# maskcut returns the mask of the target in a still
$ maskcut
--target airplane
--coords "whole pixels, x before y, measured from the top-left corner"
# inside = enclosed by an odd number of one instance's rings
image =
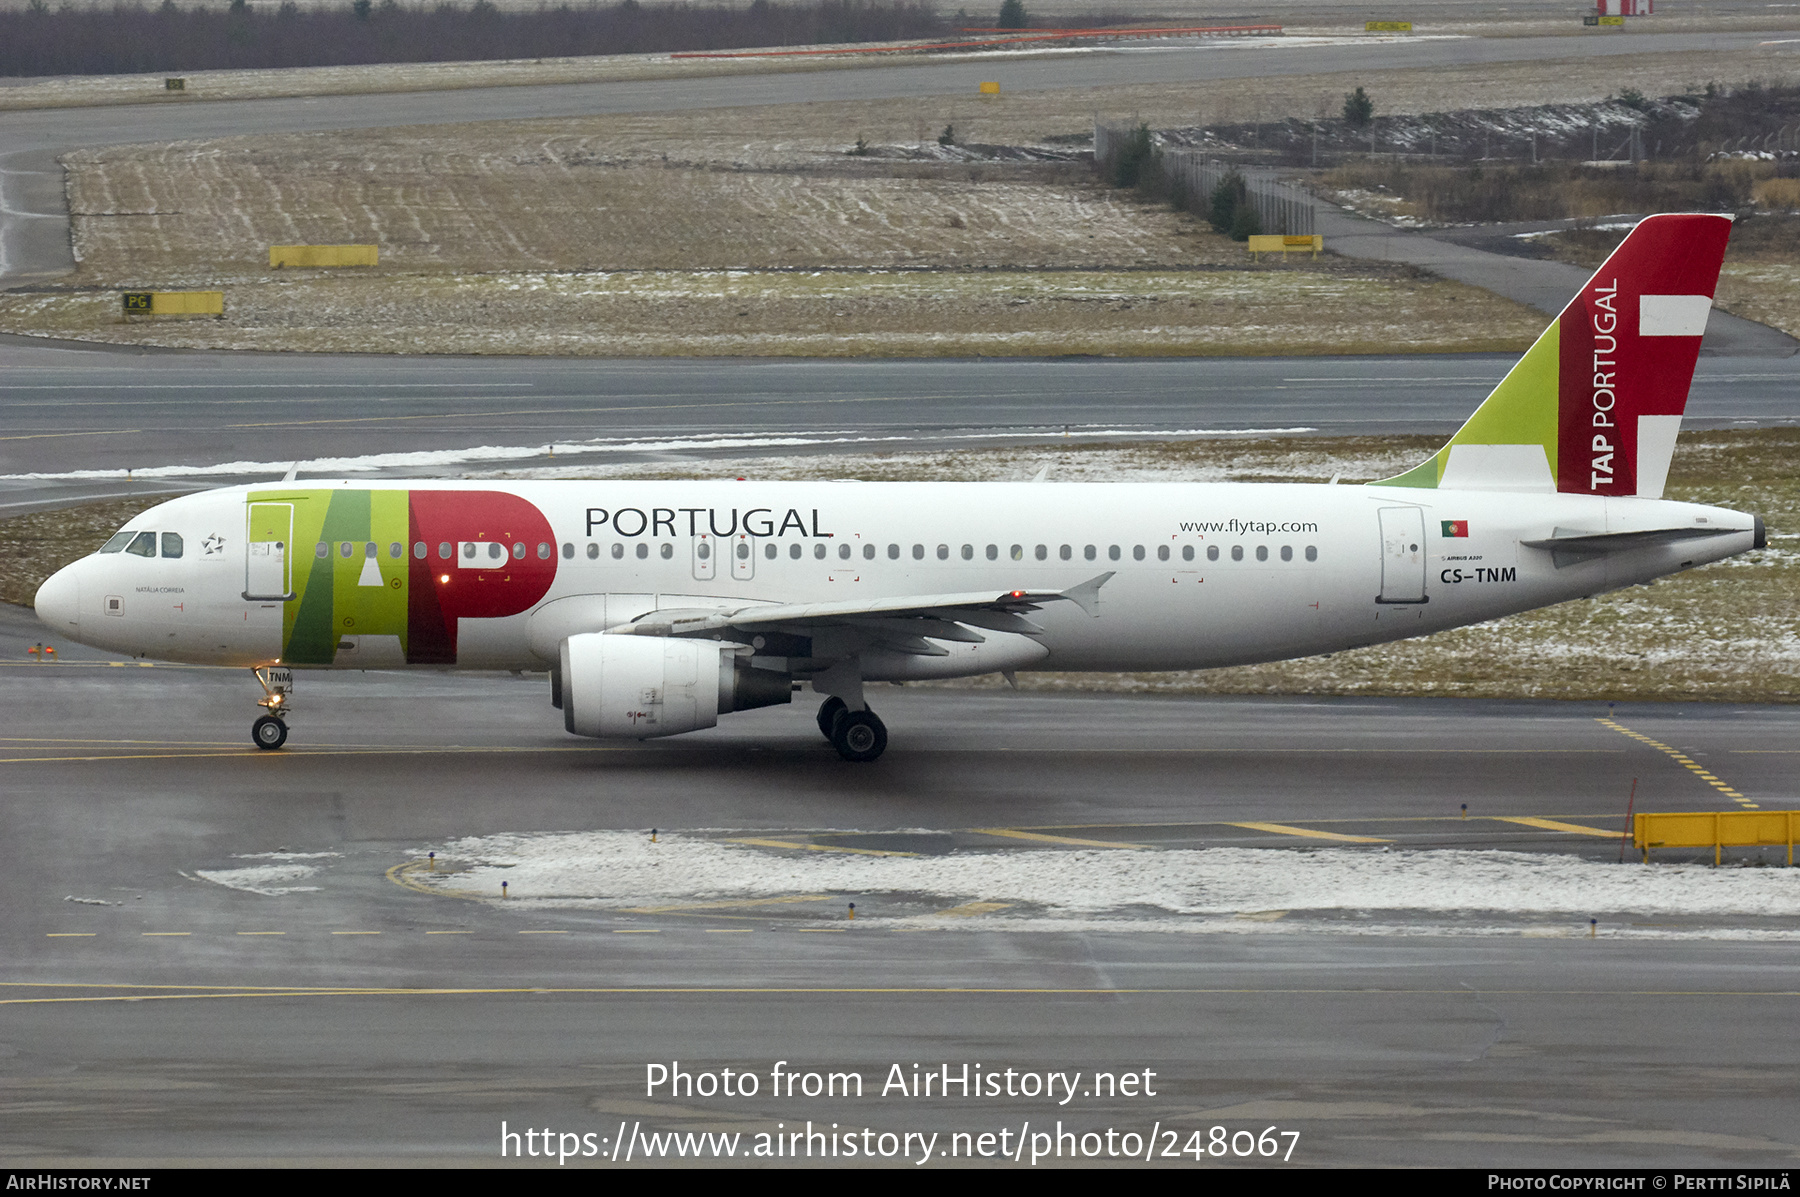
[[[546,481],[296,481],[233,486],[178,498],[143,511],[94,553],[58,571],[36,592],[37,615],[61,636],[135,657],[251,668],[263,690],[251,742],[272,751],[287,742],[294,669],[547,670],[551,700],[572,735],[643,740],[713,727],[727,713],[790,703],[803,688],[823,696],[817,726],[845,761],[872,762],[886,750],[888,730],[866,701],[867,684],[1049,670],[1191,670],[1323,654],[1453,628],[1644,582],[1766,546],[1761,517],[1661,498],[1731,224],[1726,215],[1666,214],[1643,219],[1442,449],[1403,474],[1367,484]]]

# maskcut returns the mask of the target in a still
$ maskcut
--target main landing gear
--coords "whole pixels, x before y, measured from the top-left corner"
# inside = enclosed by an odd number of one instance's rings
[[[252,671],[264,691],[266,697],[256,703],[267,712],[252,723],[252,742],[259,750],[274,750],[282,748],[288,736],[288,729],[284,717],[290,708],[289,702],[293,689],[292,669],[273,667],[258,667]]]
[[[888,737],[884,722],[870,709],[851,712],[841,698],[832,696],[822,704],[817,717],[818,727],[843,759],[854,762],[868,762],[877,759],[886,749]]]

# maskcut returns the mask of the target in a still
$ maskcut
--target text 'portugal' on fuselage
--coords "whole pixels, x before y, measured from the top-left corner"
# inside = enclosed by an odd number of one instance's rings
[[[1368,485],[1215,484],[580,482],[374,484],[344,480],[231,487],[177,499],[145,511],[95,553],[57,572],[37,593],[38,615],[62,636],[134,656],[255,668],[265,690],[252,738],[262,748],[285,743],[292,668],[545,670],[570,733],[644,739],[714,726],[722,713],[787,702],[804,685],[825,696],[818,726],[847,760],[873,760],[886,746],[886,729],[864,701],[863,683],[1041,670],[1184,670],[1277,660],[1415,636],[1639,583],[1763,546],[1761,520],[1728,510],[1661,498],[1730,226],[1720,215],[1661,215],[1643,220],[1442,450],[1403,475]]]

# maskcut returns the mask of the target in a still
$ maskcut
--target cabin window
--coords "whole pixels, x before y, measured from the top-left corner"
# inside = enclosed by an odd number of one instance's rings
[[[595,542],[591,542],[587,545],[586,554],[589,560],[595,560],[599,558],[600,554],[600,546]]]
[[[364,546],[364,557],[371,560],[376,559],[379,553],[379,546],[374,542],[366,542]]]
[[[950,551],[948,545],[944,544],[939,544],[936,550],[938,560],[948,560]]]
[[[1316,546],[1307,546],[1305,550],[1305,559],[1309,562],[1313,562],[1317,560],[1317,551]]]
[[[966,544],[961,547],[961,558],[966,561],[973,559],[974,553],[974,546]]]
[[[514,542],[511,549],[511,556],[516,560],[523,560],[526,556],[527,552],[526,545],[522,542]]]
[[[1066,561],[1072,559],[1072,546],[1066,544],[1059,547],[1059,558]]]
[[[1108,555],[1109,559],[1113,561],[1117,561],[1121,559],[1121,548],[1117,544],[1109,546]]]
[[[340,542],[339,547],[339,554],[341,558],[348,559],[352,558],[354,553],[354,546],[352,542]]]
[[[611,547],[611,555],[615,560],[624,558],[625,553],[625,546],[621,543],[614,543]]]
[[[143,557],[155,557],[157,549],[157,538],[155,532],[139,532],[126,547],[126,552]]]
[[[1218,546],[1214,545],[1207,548],[1207,559],[1210,561],[1218,561],[1220,554]],[[1188,560],[1192,560],[1192,547],[1188,546],[1184,548],[1184,559]]]
[[[1097,555],[1097,547],[1093,545],[1088,545],[1084,547],[1084,559],[1090,561],[1096,560]]]
[[[550,544],[546,542],[540,542],[537,546],[537,557],[541,560],[546,560],[550,558],[552,550]]]
[[[1023,546],[1015,544],[1010,547],[1010,556],[1012,560],[1018,561],[1023,559]]]
[[[1293,560],[1293,552],[1291,546],[1284,545],[1280,549],[1280,559],[1285,562]]]
[[[697,559],[704,561],[709,559],[711,555],[711,547],[709,543],[703,540],[695,546],[695,551]]]
[[[1047,559],[1048,554],[1047,545],[1040,544],[1035,547],[1035,556],[1037,560],[1042,561]]]
[[[1144,546],[1138,545],[1133,547],[1133,560],[1141,561],[1145,559],[1145,551]]]
[[[575,554],[573,543],[564,542],[561,553],[563,560],[573,559]]]
[[[1233,561],[1242,561],[1245,557],[1242,545],[1234,545],[1231,550],[1231,557]]]
[[[390,559],[400,559],[404,553],[404,546],[399,542],[391,542],[389,546],[388,555]]]
[[[747,542],[739,541],[735,547],[735,556],[740,560],[748,560],[750,557],[750,547]]]
[[[790,544],[789,555],[791,559],[797,560],[801,558],[803,551],[803,547],[797,542]]]
[[[428,545],[424,542],[415,542],[413,548],[413,556],[415,559],[422,560],[426,558],[428,554]]]
[[[889,544],[887,550],[887,555],[890,560],[898,560],[900,555],[900,546],[897,544]]]
[[[647,559],[649,555],[649,545],[646,543],[640,543],[636,545],[636,556],[640,559]],[[739,547],[745,547],[747,553],[747,547],[741,546]]]
[[[915,544],[912,548],[912,557],[916,560],[923,560],[925,555],[925,546],[921,544]]]
[[[863,546],[863,556],[865,560],[873,560],[876,555],[876,545],[872,543],[868,543]]]
[[[104,553],[116,553],[122,551],[137,533],[131,531],[121,531],[110,538],[97,552]]]
[[[778,546],[773,543],[765,544],[765,557],[770,560],[774,560],[777,556],[778,552]]]
[[[998,560],[998,546],[993,544],[986,545],[986,558],[991,561]]]
[[[440,559],[449,559],[452,555],[452,545],[448,542],[440,542],[438,549],[438,555]]]
[[[827,546],[821,541],[814,544],[814,557],[818,560],[824,560],[827,556]]]
[[[1260,544],[1256,549],[1256,559],[1260,562],[1264,562],[1268,560],[1268,547]]]
[[[179,559],[183,554],[183,539],[179,534],[171,532],[163,532],[161,536],[161,557]]]
[[[1167,544],[1158,546],[1158,561],[1168,561],[1170,558],[1170,547]]]
[[[664,542],[659,546],[659,554],[662,559],[667,560],[672,559],[674,552],[674,547],[672,543]]]
[[[840,545],[838,555],[841,560],[849,560],[853,554],[852,546],[847,542]],[[873,545],[864,547],[872,549]]]

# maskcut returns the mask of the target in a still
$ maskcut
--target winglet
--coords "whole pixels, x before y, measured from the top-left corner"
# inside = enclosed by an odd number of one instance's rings
[[[297,480],[298,463],[297,461],[291,465],[289,469],[281,480],[283,484],[292,483]]]
[[[1099,596],[1100,589],[1112,578],[1116,575],[1116,571],[1109,571],[1083,583],[1060,592],[1060,597],[1073,601],[1091,617],[1098,618]]]

